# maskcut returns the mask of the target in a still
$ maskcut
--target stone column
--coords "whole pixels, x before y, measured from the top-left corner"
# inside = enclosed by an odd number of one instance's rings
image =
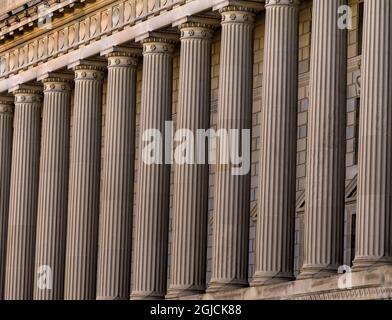
[[[152,129],[157,130],[163,135],[165,131],[165,121],[170,120],[172,104],[172,55],[174,47],[171,41],[164,38],[148,38],[143,42],[144,52],[142,94],[140,124],[140,141],[138,153],[138,163],[137,182],[138,186],[136,202],[136,216],[134,244],[133,285],[131,299],[150,299],[163,298],[166,290],[168,243],[169,201],[170,173],[170,166],[164,164],[163,154],[167,142],[163,137],[161,142],[162,146],[160,157],[155,152],[156,158],[150,165],[143,157],[143,150],[147,144],[142,138],[146,130]],[[148,135],[146,139],[152,139]]]
[[[310,83],[310,97],[307,162],[307,169],[304,250],[304,265],[301,271],[301,278],[336,274],[338,269],[343,263],[343,243],[345,176],[345,143],[346,121],[346,91],[347,65],[346,37],[347,31],[338,27],[338,7],[348,4],[346,0],[313,0],[312,37]]]
[[[98,228],[100,185],[101,132],[102,86],[104,74],[101,67],[92,63],[85,62],[74,67],[75,75],[75,83],[72,130],[71,135],[71,145],[70,168],[68,212],[65,277],[65,289],[64,298],[75,300],[90,300],[96,298],[96,276],[98,241]]]
[[[15,97],[14,133],[13,140],[10,196],[7,247],[6,272],[4,298],[8,300],[29,300],[33,298],[34,265],[38,188],[38,183],[40,148],[41,95],[39,86],[18,86],[17,90],[13,92]]]
[[[108,85],[105,130],[105,139],[103,161],[102,197],[100,222],[97,285],[97,299],[129,299],[131,264],[132,212],[133,202],[135,134],[136,110],[136,80],[138,59],[137,50],[130,51],[125,50],[119,50],[108,54]]]
[[[204,164],[197,164],[197,150],[195,150],[192,159],[193,163],[175,164],[174,169],[174,195],[173,232],[171,256],[171,273],[168,297],[175,297],[199,293],[205,291],[207,224],[208,206],[208,184],[209,170],[207,157],[204,158]],[[176,128],[190,130],[196,138],[198,128],[207,130],[209,126],[211,67],[211,40],[213,32],[212,27],[208,25],[194,22],[190,22],[180,26],[181,32],[181,45],[179,91],[179,99]]]
[[[45,300],[59,300],[63,298],[64,284],[65,250],[67,214],[68,186],[69,151],[71,81],[60,75],[53,74],[43,80],[44,86],[44,98],[42,118],[41,157],[40,162],[39,185],[37,219],[37,227],[35,263],[34,299]]]
[[[10,186],[11,164],[12,146],[14,109],[13,104],[14,99],[11,97],[6,97],[2,96],[0,99],[0,300],[3,300],[4,283],[6,262],[6,250],[7,234],[8,220],[9,204]]]
[[[266,5],[266,16],[264,56],[263,105],[261,119],[261,146],[259,188],[259,211],[257,223],[255,270],[252,286],[260,285],[270,282],[285,281],[293,277],[294,226],[295,204],[296,154],[297,98],[298,78],[297,74],[298,54],[298,0],[270,0]]]
[[[248,282],[248,246],[250,199],[250,174],[238,175],[233,175],[233,166],[224,163],[223,159],[218,158],[215,168],[215,191],[213,235],[212,270],[212,278],[208,290],[212,292],[246,286]],[[222,17],[222,24],[219,95],[217,129],[229,130],[234,129],[242,131],[251,129],[252,103],[253,33],[255,16],[252,10],[244,7],[234,6],[228,6],[220,10]],[[222,143],[219,150],[223,150],[224,146]],[[221,143],[225,139],[219,139]]]
[[[356,256],[354,262],[354,269],[360,270],[379,265],[392,263],[392,208],[391,204],[392,190],[392,111],[391,107],[392,101],[392,81],[391,77],[392,61],[391,51],[392,47],[392,24],[391,20],[392,12],[392,2],[388,0],[365,0],[365,6],[364,31],[362,63],[360,121],[357,206]]]

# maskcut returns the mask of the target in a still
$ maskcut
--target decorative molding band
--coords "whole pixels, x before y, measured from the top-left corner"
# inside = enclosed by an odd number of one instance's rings
[[[385,299],[392,299],[392,288],[375,287],[373,288],[358,288],[358,289],[334,291],[322,293],[311,294],[298,296],[293,298],[293,300],[362,300]]]
[[[113,3],[67,24],[58,27],[34,39],[27,41],[0,54],[0,79],[6,78],[46,61],[57,57],[70,51],[75,50],[92,42],[102,39],[102,43],[108,40],[102,37],[109,36],[115,32],[131,26],[148,18],[156,19],[161,11],[166,12],[174,8],[182,5],[186,7],[192,2],[200,2],[195,0],[185,3],[185,0],[121,0]],[[207,0],[203,0],[204,4],[199,5],[208,8],[208,3],[213,1]]]
[[[390,266],[374,267],[366,271],[349,273],[328,277],[291,281],[281,283],[233,290],[222,292],[194,295],[178,299],[205,300],[219,300],[223,299],[228,300],[359,300],[388,299],[392,299],[392,289],[391,285],[392,267]],[[343,287],[347,280],[347,276],[351,276],[351,287]]]
[[[133,40],[141,41],[146,33],[166,27],[176,21],[217,8],[229,1],[215,0],[191,0],[186,2],[182,0],[172,0],[160,1],[161,4],[165,3],[164,7],[153,7],[156,9],[138,15],[136,8],[142,1],[122,0],[122,1],[89,14],[68,25],[59,27],[50,32],[0,54],[0,93],[8,90],[17,84],[22,84],[41,77],[45,74],[67,67],[70,63],[96,55],[106,51],[115,45],[120,45]],[[257,5],[262,4],[262,1],[252,1]],[[113,15],[114,12],[121,13],[119,21],[118,14]],[[129,10],[129,5],[136,10]],[[240,1],[247,3],[248,1]]]
[[[23,4],[21,11],[17,8],[11,9],[12,15],[7,14],[0,17],[0,40],[4,40],[8,36],[14,36],[15,34],[40,24],[44,24],[46,20],[51,19],[56,14],[60,14],[74,7],[79,4],[84,4],[87,0],[47,0],[46,2],[41,1],[25,9],[26,4]]]

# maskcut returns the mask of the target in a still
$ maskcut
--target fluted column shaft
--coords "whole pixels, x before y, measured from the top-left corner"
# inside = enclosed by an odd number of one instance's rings
[[[114,52],[108,55],[108,85],[103,163],[102,197],[100,223],[97,286],[97,299],[129,299],[131,264],[132,207],[133,203],[134,166],[136,99],[137,58],[134,54]]]
[[[36,242],[34,299],[51,300],[58,300],[63,298],[64,286],[65,250],[67,211],[68,189],[69,147],[70,123],[70,100],[71,84],[67,80],[59,78],[45,78],[44,83],[44,98],[42,118],[41,156],[40,163]]]
[[[253,285],[263,284],[268,281],[284,281],[293,277],[293,252],[295,201],[295,184],[296,144],[297,96],[298,80],[297,76],[298,52],[298,0],[270,0],[266,5],[266,16],[264,58],[263,103],[261,119],[261,132],[259,192],[259,211],[257,224],[255,270]]]
[[[8,98],[0,97],[0,301],[3,297],[6,261],[6,250],[8,222],[9,205],[10,185],[11,167],[12,147],[13,125],[14,110],[12,98]]]
[[[134,256],[132,290],[131,299],[150,299],[163,298],[166,291],[168,240],[170,169],[169,165],[162,164],[164,159],[150,164],[143,160],[143,150],[147,143],[143,142],[142,137],[146,130],[155,129],[163,134],[165,130],[165,121],[170,120],[172,96],[172,62],[173,44],[163,39],[148,38],[143,44],[144,50],[142,93],[140,124],[140,137],[138,163],[139,161],[137,183],[138,183],[136,211]],[[166,141],[163,137],[161,146],[165,146]]]
[[[173,237],[171,255],[171,271],[169,291],[169,296],[176,296],[200,293],[205,290],[207,225],[208,195],[208,163],[205,158],[205,164],[198,164],[194,153],[193,164],[174,164],[174,184],[175,188],[174,197]],[[187,23],[180,27],[182,35],[181,40],[179,103],[177,117],[177,129],[190,130],[195,136],[198,129],[208,129],[209,121],[211,66],[211,46],[212,30],[209,26],[195,23]]]
[[[392,58],[391,54],[392,46],[392,2],[388,0],[365,0],[364,34],[362,62],[359,151],[358,166],[357,226],[356,243],[356,256],[354,262],[354,268],[359,270],[378,265],[392,263],[392,209],[391,205],[392,187],[392,112],[391,108],[392,100]]]
[[[102,84],[104,75],[100,68],[90,65],[80,65],[75,68],[75,84],[73,114],[73,122],[71,140],[70,172],[67,233],[64,299],[96,299],[96,276],[98,241],[98,228],[100,185],[101,132]]]
[[[339,28],[337,21],[337,13],[340,6],[347,4],[347,0],[313,0],[312,37],[310,83],[310,97],[307,166],[306,199],[304,245],[304,265],[301,272],[301,277],[322,276],[326,274],[336,274],[339,266],[343,264],[343,241],[345,174],[346,85],[347,62],[346,39],[347,31]]]
[[[8,300],[27,300],[33,298],[34,263],[35,251],[36,220],[38,192],[39,158],[40,150],[41,97],[38,91],[31,89],[21,89],[14,92],[15,100],[14,133],[13,140],[9,214],[7,246],[6,271],[4,298]]]
[[[208,289],[210,292],[232,288],[246,286],[248,281],[248,245],[250,198],[250,174],[240,175],[233,175],[232,166],[218,160],[215,176],[214,214],[213,235],[212,270],[212,278]],[[217,129],[232,130],[249,130],[251,126],[252,104],[252,72],[254,13],[244,7],[236,7],[231,6],[221,9],[222,24],[219,91]]]

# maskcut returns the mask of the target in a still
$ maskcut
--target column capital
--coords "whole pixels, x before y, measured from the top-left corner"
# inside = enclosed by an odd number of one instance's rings
[[[188,22],[183,24],[179,27],[181,31],[181,40],[188,39],[211,39],[213,35],[214,31],[214,26],[205,24],[192,22]]]
[[[175,44],[179,41],[179,36],[177,32],[148,32],[136,39],[137,42],[141,42],[143,46],[143,54],[156,53],[173,54]]]
[[[181,40],[186,39],[209,39],[213,37],[214,29],[220,26],[220,19],[215,17],[205,16],[188,16],[178,20],[172,26],[178,27],[181,32]]]
[[[298,1],[300,0],[265,0],[265,6],[266,8],[270,7],[283,6],[298,6],[300,2]]]
[[[104,73],[106,69],[106,62],[101,60],[78,60],[68,66],[68,69],[72,69],[75,73],[75,81],[80,80],[91,80],[102,81],[104,78]]]
[[[235,6],[228,6],[220,9],[219,11],[222,17],[222,24],[234,23],[253,24],[255,21],[255,11],[252,9],[247,7]]]
[[[12,115],[14,111],[14,98],[11,96],[0,96],[0,115]]]
[[[44,92],[51,92],[70,91],[72,87],[74,76],[72,73],[49,73],[38,79],[43,83],[44,87]]]
[[[119,67],[137,67],[137,66],[142,55],[142,48],[138,45],[131,46],[118,46],[112,47],[102,52],[101,55],[105,55],[108,60],[108,68]]]
[[[143,41],[143,54],[156,53],[168,54],[172,54],[174,50],[174,48],[175,42],[171,41],[167,41],[166,39],[160,38],[148,38],[144,40]]]
[[[38,102],[38,103],[42,101],[42,92],[43,88],[42,85],[34,84],[29,85],[23,84],[22,85],[18,85],[13,88],[9,89],[10,93],[14,94],[15,98],[15,103],[34,103]]]

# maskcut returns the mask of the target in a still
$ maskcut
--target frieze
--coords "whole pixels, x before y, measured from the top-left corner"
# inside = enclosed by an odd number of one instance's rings
[[[362,300],[367,299],[365,300],[378,299],[392,299],[392,288],[382,287],[370,287],[366,288],[358,288],[350,290],[343,290],[328,292],[317,293],[313,294],[309,294],[298,296],[293,298],[293,300]]]
[[[185,3],[185,0],[124,0],[115,2],[66,25],[61,26],[49,31],[45,34],[19,45],[0,54],[0,80],[35,66],[52,58],[56,57],[100,39],[122,29],[127,26],[131,26],[152,16],[156,16],[161,11],[166,11]]]

